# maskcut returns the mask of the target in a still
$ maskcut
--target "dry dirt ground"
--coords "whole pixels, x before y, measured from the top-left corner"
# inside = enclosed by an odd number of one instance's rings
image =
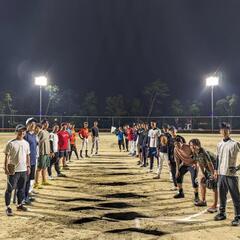
[[[138,167],[136,158],[128,157],[126,153],[120,153],[117,148],[116,137],[109,134],[102,134],[100,156],[89,159],[75,160],[70,163],[70,170],[65,172],[68,178],[51,180],[52,185],[38,191],[37,200],[27,213],[20,213],[15,211],[15,216],[10,218],[5,216],[4,209],[4,191],[6,183],[6,178],[1,168],[0,173],[0,221],[1,225],[0,232],[0,239],[54,239],[58,240],[81,239],[163,239],[174,240],[187,239],[235,240],[240,239],[240,227],[234,228],[230,227],[230,222],[234,216],[231,201],[228,205],[228,220],[221,222],[213,222],[213,215],[205,212],[206,208],[198,208],[193,206],[193,195],[191,187],[189,173],[185,179],[185,199],[177,200],[173,199],[174,192],[170,191],[171,185],[169,178],[166,163],[161,180],[152,180],[154,174],[147,173],[147,171]],[[220,135],[198,135],[208,149],[215,151],[216,145],[220,139]],[[0,134],[1,166],[4,158],[2,151],[6,141],[12,138],[12,134]],[[212,196],[208,191],[208,203],[211,204]],[[184,135],[187,140],[197,135]],[[234,136],[234,138],[239,140],[240,136]]]

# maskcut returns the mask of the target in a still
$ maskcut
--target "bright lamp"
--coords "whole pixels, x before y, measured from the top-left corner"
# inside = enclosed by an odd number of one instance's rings
[[[213,86],[211,87],[219,85],[219,77],[213,76],[209,77],[206,79],[206,86]]]
[[[47,78],[44,76],[38,76],[40,77],[35,77],[35,85],[40,86],[46,86],[47,84]]]

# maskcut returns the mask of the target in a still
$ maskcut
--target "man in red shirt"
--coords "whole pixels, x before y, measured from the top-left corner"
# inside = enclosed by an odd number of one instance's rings
[[[68,155],[68,148],[70,137],[69,132],[67,130],[67,123],[62,123],[61,125],[61,129],[58,133],[59,143],[58,141],[59,149],[59,156],[60,160],[59,161],[63,163],[63,167],[65,170],[69,170],[69,168],[66,162]]]
[[[130,148],[130,152],[129,155],[133,155],[134,153],[134,133],[133,128],[131,128],[128,124],[127,126],[126,133]]]
[[[88,122],[84,122],[83,126],[84,127],[80,129],[79,132],[79,136],[82,141],[82,143],[80,153],[80,157],[83,158],[83,155],[82,155],[84,148],[85,150],[85,155],[88,159],[89,158],[88,151],[88,141],[89,135]]]

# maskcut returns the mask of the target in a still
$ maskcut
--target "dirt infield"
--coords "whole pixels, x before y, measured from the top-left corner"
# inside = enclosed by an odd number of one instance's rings
[[[5,216],[4,197],[6,178],[1,167],[0,174],[0,189],[1,193],[0,204],[0,220],[1,224],[0,239],[55,239],[59,240],[78,239],[151,239],[186,240],[205,239],[218,240],[222,239],[231,240],[240,239],[240,228],[229,227],[233,216],[233,209],[230,201],[228,208],[228,220],[221,222],[213,222],[213,215],[206,213],[206,208],[198,208],[193,205],[193,193],[191,187],[189,174],[186,176],[185,191],[185,199],[173,199],[174,192],[170,191],[171,186],[166,163],[161,180],[153,180],[154,174],[150,173],[136,165],[136,158],[129,158],[126,153],[118,153],[116,137],[108,134],[102,134],[100,156],[81,160],[74,159],[70,164],[70,170],[65,172],[68,178],[51,180],[52,185],[38,191],[37,201],[30,207],[30,211],[26,213],[18,213],[13,206],[15,216],[10,218]],[[204,146],[210,150],[215,151],[217,142],[221,139],[219,135],[197,135],[203,142]],[[3,147],[7,140],[12,138],[13,134],[0,134],[1,165],[2,167],[4,157],[2,153]],[[211,204],[212,196],[208,191],[208,203]],[[188,140],[196,135],[184,135]],[[232,137],[240,140],[240,135],[236,135]]]

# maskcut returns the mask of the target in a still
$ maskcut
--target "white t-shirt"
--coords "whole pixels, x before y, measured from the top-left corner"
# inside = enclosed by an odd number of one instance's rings
[[[150,141],[149,143],[149,147],[151,148],[155,147],[153,148],[156,148],[158,144],[158,138],[159,138],[161,134],[161,130],[157,128],[153,129],[150,129],[148,135]]]
[[[5,154],[9,155],[9,159],[10,163],[15,165],[16,167],[15,171],[18,172],[23,172],[27,171],[27,155],[31,154],[30,153],[30,148],[29,143],[25,140],[16,140],[16,139],[7,143],[7,144],[4,151]]]
[[[52,141],[53,145],[53,149],[54,153],[57,153],[59,149],[58,150],[58,146],[59,138],[57,133],[52,133],[54,132],[50,133],[50,141]]]
[[[240,150],[240,143],[231,139],[227,141],[222,141],[218,144],[217,151],[218,161],[219,159],[218,167],[218,171],[220,175],[230,176],[234,176],[237,174],[232,174],[229,169],[231,167],[236,167],[237,163],[237,157]]]

